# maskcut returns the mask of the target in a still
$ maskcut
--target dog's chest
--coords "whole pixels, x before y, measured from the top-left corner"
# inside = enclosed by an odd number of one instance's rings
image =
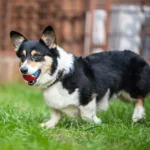
[[[43,96],[44,94],[45,103],[51,107],[59,110],[67,114],[70,114],[71,116],[73,115],[69,113],[73,112],[71,113],[76,114],[78,113],[78,109],[77,108],[79,105],[79,93],[77,88],[72,94],[69,94],[67,90],[64,88],[63,87],[61,83],[59,82],[56,84],[44,91]]]

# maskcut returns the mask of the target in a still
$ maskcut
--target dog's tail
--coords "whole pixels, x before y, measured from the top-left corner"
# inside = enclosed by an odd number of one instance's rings
[[[148,65],[148,93],[150,97],[150,65]]]
[[[146,64],[143,68],[141,73],[140,76],[140,80],[138,84],[138,86],[140,90],[141,92],[142,90],[143,95],[146,95],[144,96],[149,95],[150,95],[150,65],[148,64]]]

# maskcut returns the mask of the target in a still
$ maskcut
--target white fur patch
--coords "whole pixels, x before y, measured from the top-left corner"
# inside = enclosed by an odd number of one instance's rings
[[[96,98],[93,99],[93,100],[86,105],[85,106],[81,106],[79,107],[82,119],[86,121],[93,122],[96,124],[102,123],[101,122],[101,121],[96,115]]]
[[[33,86],[39,87],[37,88],[45,89],[57,79],[51,76],[47,73],[44,74],[41,74],[37,80],[37,83]]]
[[[71,68],[73,71],[74,68],[74,64],[73,66],[74,60],[74,58],[72,54],[65,52],[65,50],[61,48],[58,46],[57,45],[57,49],[59,52],[60,58],[58,58],[58,70],[63,70],[64,69],[65,70],[65,74],[69,73]]]
[[[75,108],[79,106],[79,93],[77,88],[72,94],[69,94],[67,90],[63,88],[62,84],[59,82],[55,84],[49,88],[45,90],[43,94],[44,94],[44,97],[46,104],[53,108],[57,109],[63,112],[63,111],[69,116],[71,115],[72,117],[71,110],[73,114],[78,114],[77,108]]]
[[[132,118],[133,122],[136,122],[145,118],[145,110],[143,106],[140,106],[136,105],[134,111]]]
[[[110,90],[109,88],[103,97],[97,105],[97,111],[104,111],[108,109],[109,105],[109,98],[110,94]]]

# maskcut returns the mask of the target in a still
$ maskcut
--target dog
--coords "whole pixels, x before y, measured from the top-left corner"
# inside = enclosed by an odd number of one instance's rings
[[[51,26],[47,26],[43,32],[39,40],[29,40],[19,33],[20,32],[12,31],[10,32],[10,36],[11,40],[15,47],[16,55],[20,58],[21,62],[20,67],[20,71],[24,79],[28,84],[30,86],[34,86],[42,89],[44,97],[45,102],[50,108],[51,112],[51,116],[50,120],[46,122],[41,124],[42,127],[54,128],[59,121],[63,113],[71,117],[80,116],[83,120],[97,124],[101,123],[101,119],[97,117],[96,113],[107,109],[112,98],[118,97],[123,100],[133,103],[135,107],[132,118],[133,122],[136,122],[140,120],[145,118],[144,102],[144,98],[150,93],[150,67],[143,58],[136,54],[128,50],[122,51],[113,51],[103,52],[92,54],[86,57],[77,57],[70,53],[68,53],[57,45],[56,40],[56,36],[54,30]]]

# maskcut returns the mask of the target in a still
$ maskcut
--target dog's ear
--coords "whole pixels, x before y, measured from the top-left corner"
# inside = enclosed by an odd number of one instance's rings
[[[56,48],[56,36],[54,31],[52,27],[51,26],[47,26],[44,30],[42,35],[40,39],[50,48]]]
[[[11,31],[10,34],[10,36],[11,40],[15,47],[15,48],[16,53],[19,49],[22,43],[26,40],[27,40],[23,35],[15,31]]]

